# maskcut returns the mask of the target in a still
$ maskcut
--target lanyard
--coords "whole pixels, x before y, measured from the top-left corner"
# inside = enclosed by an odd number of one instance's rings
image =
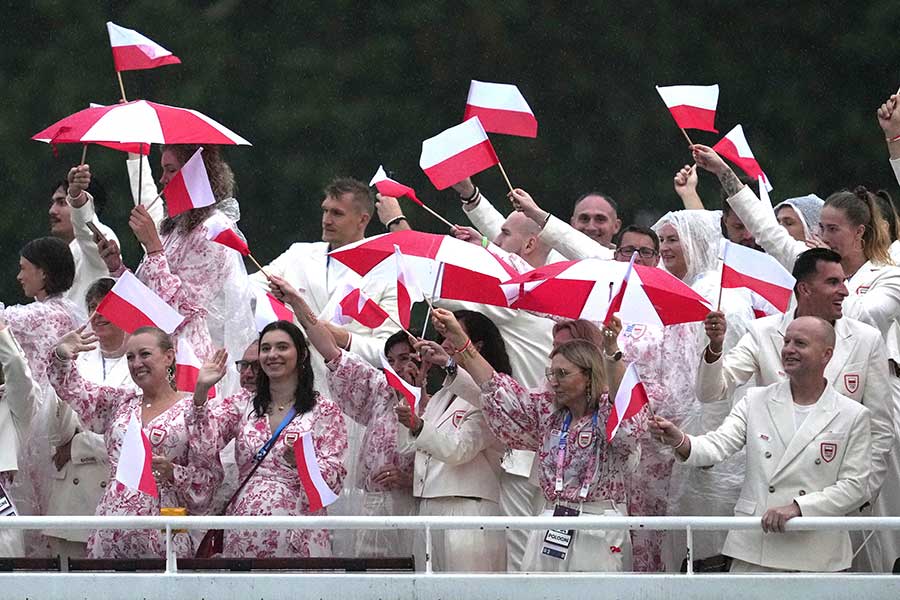
[[[564,464],[566,456],[568,441],[568,434],[572,419],[571,411],[567,411],[561,429],[557,453],[555,487],[557,498],[563,490],[564,482]],[[579,493],[579,499],[584,500],[587,496],[591,482],[596,472],[597,452],[592,453],[591,461],[586,469],[587,473],[582,483]],[[592,417],[592,434],[594,445],[599,443],[597,431],[598,421],[598,411],[595,410]]]
[[[285,427],[292,421],[296,414],[296,409],[292,406],[285,415],[283,419],[275,431],[269,439],[256,454],[254,460],[258,462],[262,461],[268,453]]]

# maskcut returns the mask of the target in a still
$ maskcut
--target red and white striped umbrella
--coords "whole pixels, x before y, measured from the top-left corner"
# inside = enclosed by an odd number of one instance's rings
[[[503,283],[502,287],[512,308],[541,312],[573,319],[581,318],[596,322],[604,320],[614,290],[619,290],[629,263],[597,259],[585,259],[550,264],[513,278]],[[706,300],[683,282],[662,269],[634,264],[618,315],[623,322],[662,326],[703,320],[712,309]]]
[[[197,144],[252,145],[248,141],[214,120],[195,110],[164,105],[143,100],[107,106],[93,106],[68,116],[34,135],[32,139],[48,143],[96,143],[116,149],[131,150],[135,144]]]
[[[411,231],[400,231],[367,238],[329,253],[332,258],[338,260],[362,276],[396,282],[397,272],[394,257],[394,245],[398,246],[419,287],[427,294],[435,289],[435,297],[440,298],[475,302],[506,307],[508,302],[499,284],[518,274],[515,269],[499,257],[483,247],[448,236]]]

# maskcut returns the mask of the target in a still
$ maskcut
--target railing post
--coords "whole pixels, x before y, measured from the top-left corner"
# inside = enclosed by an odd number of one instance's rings
[[[166,551],[166,574],[177,574],[177,559],[174,547],[172,535],[172,529],[170,524],[167,524],[165,533]]]
[[[693,538],[691,526],[687,524],[686,529],[686,538],[687,550],[686,571],[687,575],[694,575],[693,566]]]
[[[426,525],[425,530],[425,574],[432,574],[432,538],[431,527],[428,525]]]

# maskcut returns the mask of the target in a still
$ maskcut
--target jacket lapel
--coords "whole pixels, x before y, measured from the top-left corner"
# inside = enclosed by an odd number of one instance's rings
[[[793,437],[793,415],[792,406],[788,403],[792,400],[789,391],[789,384],[783,384],[776,388],[780,391],[768,400],[766,404],[771,422],[784,448],[788,448]],[[782,392],[787,387],[788,393]]]
[[[835,392],[827,385],[825,390],[798,431],[794,433],[772,476],[773,479],[793,461],[809,444],[812,440],[834,420],[838,414],[835,404],[834,397]],[[786,425],[793,429],[793,408],[788,402],[793,402],[789,392],[789,383],[785,388],[787,392],[787,401],[782,403],[787,405],[786,416],[787,420]]]
[[[835,345],[833,355],[825,369],[825,376],[830,385],[834,385],[836,380],[842,373],[846,364],[850,358],[855,352],[858,341],[853,335],[851,328],[847,325],[847,321],[843,318],[836,321],[835,326],[835,330],[837,341]]]

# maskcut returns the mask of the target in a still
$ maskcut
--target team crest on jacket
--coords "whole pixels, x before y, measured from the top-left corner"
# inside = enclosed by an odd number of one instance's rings
[[[581,431],[578,436],[577,441],[578,445],[582,448],[586,448],[590,446],[592,441],[592,431]]]
[[[629,324],[625,329],[625,335],[636,339],[640,338],[645,332],[647,327],[643,324]]]
[[[466,412],[465,410],[458,410],[454,412],[451,420],[452,424],[455,428],[459,428],[465,416]]]
[[[870,288],[870,286],[859,286],[861,287],[857,288],[856,293],[858,295],[862,295],[866,293]]]
[[[859,383],[859,374],[855,373],[844,374],[844,381],[845,387],[848,393],[852,394],[858,391]]]
[[[152,445],[156,446],[160,444],[165,438],[167,434],[166,430],[160,427],[153,427],[150,432],[148,438]]]
[[[287,432],[284,436],[284,444],[290,447],[293,447],[299,438],[299,434],[296,432]]]
[[[837,444],[832,442],[822,442],[820,445],[820,454],[823,460],[829,463],[835,458],[837,450]]]

